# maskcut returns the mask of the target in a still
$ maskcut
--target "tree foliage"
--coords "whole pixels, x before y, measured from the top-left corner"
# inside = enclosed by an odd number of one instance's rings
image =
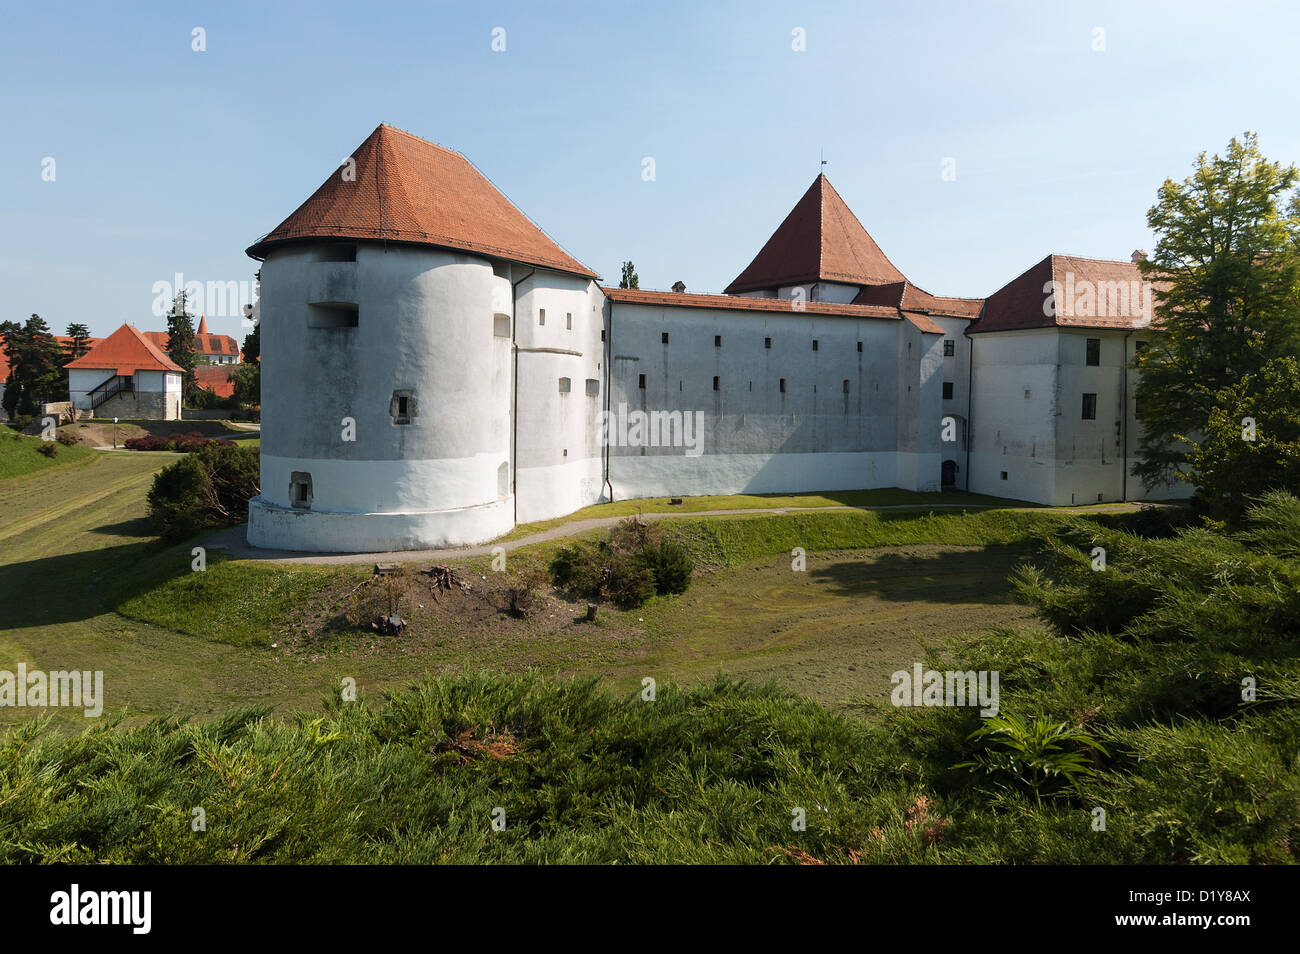
[[[41,404],[66,400],[68,392],[66,374],[62,367],[66,360],[64,352],[45,321],[33,313],[23,326],[11,321],[0,322],[0,336],[10,369],[6,383],[3,406],[10,417],[37,414]]]
[[[1204,508],[1213,516],[1236,520],[1244,514],[1251,500],[1273,490],[1283,490],[1300,497],[1300,360],[1294,357],[1274,359],[1217,394],[1202,437],[1188,457],[1192,478],[1198,486]]]
[[[626,289],[639,289],[639,278],[631,261],[626,261],[622,263],[621,276],[619,287]]]
[[[198,363],[198,358],[195,343],[195,332],[192,317],[187,311],[186,293],[181,290],[174,299],[173,306],[168,315],[168,345],[166,351],[168,357],[183,370],[182,391],[185,398],[189,397],[198,386],[194,370]]]
[[[1300,175],[1294,167],[1268,161],[1259,151],[1255,135],[1248,133],[1240,140],[1233,138],[1222,156],[1199,155],[1193,174],[1181,182],[1165,181],[1147,218],[1158,239],[1154,255],[1139,264],[1145,280],[1155,283],[1155,325],[1149,345],[1135,360],[1141,375],[1135,394],[1143,411],[1138,474],[1149,487],[1185,467],[1192,442],[1205,431],[1220,394],[1239,385],[1243,377],[1259,370],[1268,360],[1300,353],[1300,206],[1293,191]]]
[[[165,540],[182,540],[208,527],[238,524],[247,520],[249,500],[259,493],[259,462],[257,450],[225,442],[209,442],[199,450],[166,467],[156,475],[147,497],[150,522]]]

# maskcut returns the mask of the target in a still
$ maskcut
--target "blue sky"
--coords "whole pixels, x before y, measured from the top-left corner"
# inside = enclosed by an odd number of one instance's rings
[[[1266,156],[1300,161],[1296,100],[1300,5],[1284,3],[707,3],[349,3],[8,4],[0,14],[0,318],[40,313],[59,332],[75,320],[104,335],[125,321],[162,331],[151,311],[155,281],[250,281],[256,266],[242,250],[285,218],[382,121],[461,151],[562,246],[614,283],[624,258],[635,261],[643,286],[718,292],[745,266],[815,177],[823,148],[830,179],[894,263],[918,285],[937,294],[985,296],[1051,251],[1120,259],[1153,243],[1144,218],[1163,179],[1186,176],[1198,151],[1220,151],[1232,135],[1255,129]],[[213,331],[243,336],[237,319],[210,322]],[[506,51],[491,50],[495,27],[505,28]],[[206,52],[192,50],[193,28],[205,30]],[[642,180],[642,159],[655,159],[656,180]],[[55,181],[41,179],[45,157],[55,159]],[[941,178],[943,159],[955,159],[956,179]],[[804,30],[806,50],[791,49],[794,29]]]

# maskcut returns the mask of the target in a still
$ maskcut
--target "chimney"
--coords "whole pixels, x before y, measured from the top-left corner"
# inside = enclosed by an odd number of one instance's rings
[[[675,293],[683,293],[686,291],[686,287],[685,283],[679,280],[672,285],[672,291]]]
[[[1131,255],[1131,259],[1132,263],[1136,264],[1140,261],[1147,259],[1147,253],[1145,250],[1137,249]]]

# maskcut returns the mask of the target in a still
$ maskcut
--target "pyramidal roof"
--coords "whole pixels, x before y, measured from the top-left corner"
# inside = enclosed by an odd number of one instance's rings
[[[247,250],[250,257],[263,258],[273,247],[287,242],[325,238],[365,239],[429,245],[473,252],[593,278],[597,275],[558,246],[462,155],[382,123],[350,156],[354,163],[341,166],[288,218]]]
[[[178,366],[161,350],[132,325],[125,324],[95,345],[87,354],[67,364],[65,368],[107,370],[119,375],[131,375],[138,370],[153,370],[183,373],[183,369]]]
[[[887,258],[823,173],[814,182],[749,265],[724,291],[729,294],[821,281],[830,281],[861,285],[887,284],[905,281],[904,276]]]

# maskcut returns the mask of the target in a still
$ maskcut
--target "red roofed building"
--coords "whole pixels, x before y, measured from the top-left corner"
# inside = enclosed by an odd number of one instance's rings
[[[181,383],[183,372],[157,345],[132,325],[123,324],[119,329],[100,341],[85,355],[67,364],[70,398],[79,410],[92,412],[94,416],[139,419],[179,420],[181,415]]]
[[[194,338],[194,350],[197,355],[208,360],[208,364],[238,364],[242,358],[239,345],[235,338],[227,335],[210,334],[205,317],[201,316]],[[154,345],[164,352],[168,349],[169,336],[167,332],[150,332],[142,332]]]
[[[950,487],[1054,504],[1152,496],[1130,480],[1131,381],[1125,368],[1146,319],[1126,312],[1149,301],[1132,265],[1054,255],[986,299],[939,296],[918,287],[887,257],[824,174],[818,176],[723,294],[612,288],[552,240],[461,154],[382,124],[294,212],[247,249],[261,263],[262,494],[250,503],[249,540],[253,545],[316,551],[401,549],[480,543],[523,523],[554,518],[599,501],[654,496],[898,488],[928,492]]]

